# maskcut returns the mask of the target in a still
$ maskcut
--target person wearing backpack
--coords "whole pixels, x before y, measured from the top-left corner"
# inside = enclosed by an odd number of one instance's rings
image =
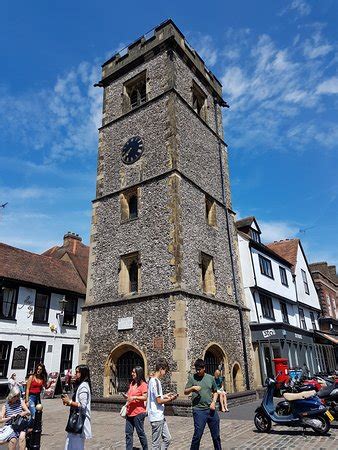
[[[171,436],[164,414],[165,405],[178,397],[178,394],[168,393],[170,394],[163,395],[162,385],[160,379],[164,377],[169,368],[167,361],[162,358],[156,361],[155,372],[151,378],[149,379],[148,388],[147,411],[152,431],[152,450],[163,450],[168,448],[171,442]]]

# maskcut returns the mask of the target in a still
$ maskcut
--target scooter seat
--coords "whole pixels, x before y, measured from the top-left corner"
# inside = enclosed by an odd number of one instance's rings
[[[317,394],[315,390],[310,390],[312,391],[306,391],[298,393],[284,393],[284,396],[285,400],[290,401],[300,400],[309,398]]]

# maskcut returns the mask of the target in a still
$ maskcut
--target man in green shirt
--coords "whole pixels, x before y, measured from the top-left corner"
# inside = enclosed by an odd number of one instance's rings
[[[213,376],[205,373],[205,363],[203,359],[197,359],[195,362],[195,367],[196,373],[189,376],[184,393],[188,395],[192,394],[192,404],[194,424],[194,433],[191,444],[190,450],[199,450],[201,440],[206,424],[208,424],[213,442],[214,448],[216,450],[221,450],[220,427],[219,417],[216,410],[217,392],[217,387]]]

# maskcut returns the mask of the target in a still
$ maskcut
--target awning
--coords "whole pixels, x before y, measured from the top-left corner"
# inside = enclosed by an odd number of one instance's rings
[[[328,340],[333,343],[337,345],[338,343],[338,338],[332,335],[321,332],[315,331],[315,335],[317,335],[322,338]]]

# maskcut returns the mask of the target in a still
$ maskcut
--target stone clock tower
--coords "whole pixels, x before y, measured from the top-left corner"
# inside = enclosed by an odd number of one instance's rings
[[[104,89],[103,104],[103,118],[99,139],[96,197],[93,204],[88,286],[81,341],[81,362],[87,362],[92,367],[94,395],[107,397],[126,390],[131,368],[140,363],[148,373],[153,370],[156,357],[167,357],[171,370],[167,382],[182,394],[188,371],[197,357],[205,357],[209,373],[221,363],[224,368],[228,391],[244,390],[250,386],[251,370],[249,355],[249,326],[240,283],[228,173],[227,150],[223,137],[221,108],[227,106],[222,97],[222,87],[172,21],[168,20],[103,64],[102,79],[97,85]]]

